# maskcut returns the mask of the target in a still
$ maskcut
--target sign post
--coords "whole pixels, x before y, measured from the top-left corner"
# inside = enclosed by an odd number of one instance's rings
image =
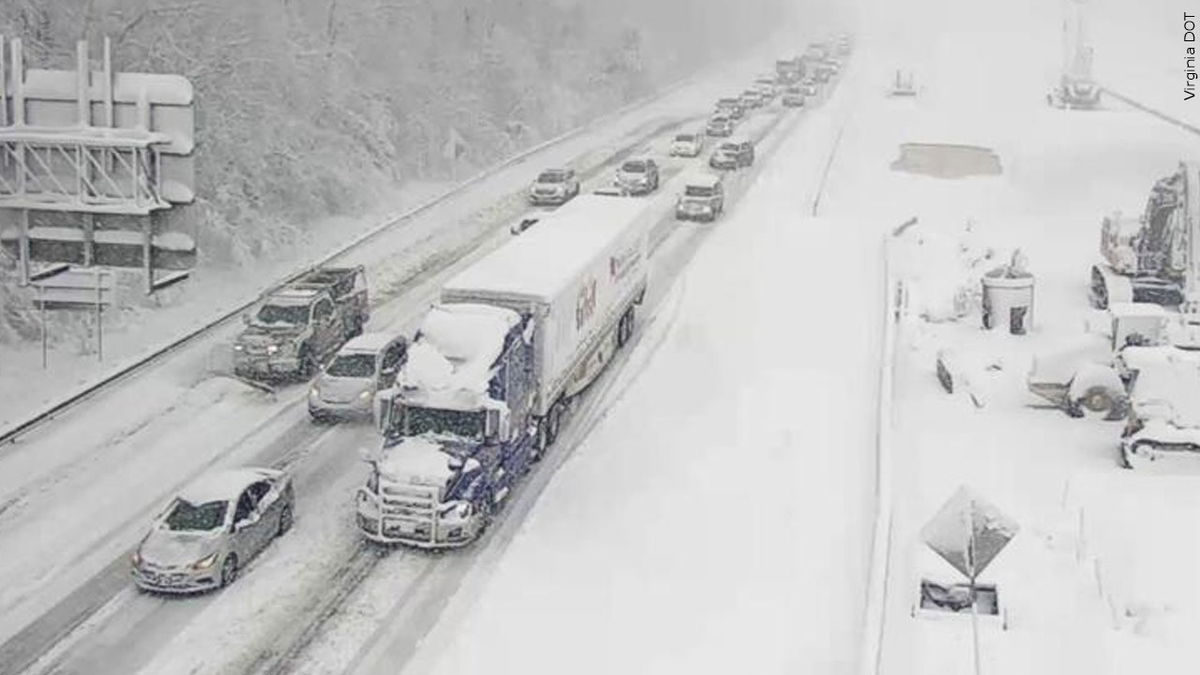
[[[42,355],[43,368],[47,368],[48,332],[46,320],[46,309],[80,310],[92,312],[95,318],[97,358],[103,362],[103,336],[102,315],[104,307],[113,301],[114,289],[114,271],[103,268],[74,268],[65,264],[60,264],[33,275],[30,282],[38,291],[36,303],[39,310],[41,321]]]
[[[922,538],[929,547],[969,580],[975,675],[982,675],[978,628],[977,593],[977,578],[1017,534],[1020,525],[964,485],[958,489],[921,531]]]

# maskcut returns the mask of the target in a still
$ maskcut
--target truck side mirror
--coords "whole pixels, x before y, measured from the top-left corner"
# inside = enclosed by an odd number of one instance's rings
[[[373,416],[376,427],[380,432],[386,435],[389,428],[391,427],[396,393],[394,389],[387,389],[376,393],[373,403]]]
[[[500,411],[496,409],[488,409],[485,413],[485,438],[490,441],[496,441],[500,434]]]

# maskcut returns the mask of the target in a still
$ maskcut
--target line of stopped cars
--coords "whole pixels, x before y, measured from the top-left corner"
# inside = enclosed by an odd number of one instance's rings
[[[509,229],[518,236],[450,279],[412,337],[363,330],[370,316],[364,267],[313,269],[266,295],[244,319],[246,326],[232,344],[232,377],[264,388],[280,382],[307,382],[307,409],[314,423],[373,418],[384,439],[381,449],[361,453],[372,470],[356,494],[356,526],[367,540],[429,548],[464,546],[479,536],[518,481],[555,441],[571,399],[588,385],[633,336],[635,309],[648,285],[646,236],[659,217],[652,200],[632,198],[657,193],[663,180],[661,160],[643,154],[621,161],[610,185],[583,196],[580,176],[571,168],[547,169],[539,174],[526,194],[530,206],[555,208],[530,212]],[[293,526],[296,500],[290,474],[274,468],[239,468],[205,475],[172,497],[131,554],[133,582],[142,590],[165,593],[200,593],[229,585],[246,565]],[[778,61],[775,76],[759,78],[739,96],[721,99],[704,129],[678,132],[666,147],[669,158],[699,159],[712,144],[707,163],[711,170],[688,173],[674,209],[678,220],[713,221],[725,210],[724,174],[754,164],[754,142],[735,133],[738,123],[781,96],[784,107],[802,106],[820,79],[801,77],[809,63],[799,58]]]

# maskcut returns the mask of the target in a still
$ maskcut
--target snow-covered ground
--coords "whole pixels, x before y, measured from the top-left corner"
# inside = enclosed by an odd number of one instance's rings
[[[984,673],[1194,673],[1198,597],[1194,582],[1195,478],[1134,475],[1116,465],[1120,423],[1071,419],[1056,410],[1035,408],[1023,380],[1033,357],[1081,336],[1092,313],[1087,303],[1088,268],[1097,256],[1100,218],[1115,209],[1139,213],[1155,179],[1169,174],[1195,143],[1190,134],[1122,105],[1091,113],[1048,109],[1043,96],[1061,61],[1060,16],[1039,3],[949,3],[931,0],[876,17],[893,38],[876,41],[872,60],[883,70],[912,63],[923,93],[914,100],[878,98],[876,106],[862,106],[844,140],[846,161],[832,171],[827,206],[832,215],[879,212],[844,199],[843,185],[871,184],[873,198],[894,209],[893,225],[916,215],[918,222],[895,248],[895,271],[909,283],[909,313],[900,326],[896,357],[892,444],[894,508],[888,554],[881,673],[892,675],[973,671],[970,620],[962,615],[936,620],[912,614],[919,578],[956,582],[961,577],[922,543],[919,531],[960,485],[969,485],[1017,521],[1022,530],[985,573],[983,580],[998,583],[1008,629],[985,621],[979,639]],[[977,290],[978,274],[1003,262],[1019,246],[1036,278],[1033,331],[1024,337],[982,331],[978,308],[957,322],[929,323],[918,314],[931,304],[947,305],[955,290],[953,275],[940,273],[963,244],[975,251],[994,249],[994,257],[962,280]],[[1124,51],[1148,92],[1155,87],[1155,39],[1169,39],[1182,48],[1182,29],[1162,32],[1144,25],[1183,20],[1167,3],[1110,2],[1093,2],[1098,67],[1101,54]],[[1004,173],[950,180],[893,171],[888,165],[905,142],[978,144],[995,150]],[[971,372],[976,397],[944,393],[935,376],[936,353],[945,347],[995,369]]]

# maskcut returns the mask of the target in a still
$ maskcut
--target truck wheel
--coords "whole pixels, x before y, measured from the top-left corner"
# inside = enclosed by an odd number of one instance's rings
[[[554,404],[548,413],[546,423],[546,446],[548,447],[556,442],[561,426],[563,410],[563,405],[560,400]]]
[[[617,340],[618,348],[623,347],[629,340],[632,335],[633,330],[634,310],[632,305],[622,316],[618,324],[617,331]]]

